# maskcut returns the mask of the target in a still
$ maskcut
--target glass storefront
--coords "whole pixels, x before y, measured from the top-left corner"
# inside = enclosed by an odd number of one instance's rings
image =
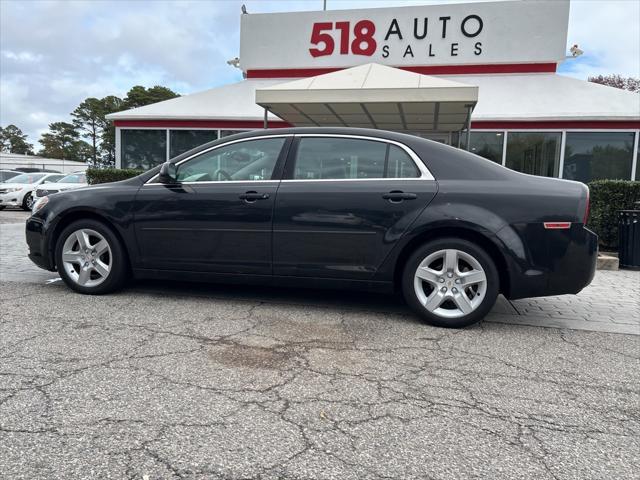
[[[218,138],[218,130],[170,130],[170,158],[174,157]]]
[[[123,129],[121,132],[121,160],[122,168],[131,168],[147,170],[166,161],[166,130],[140,129]]]
[[[506,166],[519,172],[536,175],[551,177],[557,177],[559,173],[560,152],[561,144],[561,132],[509,132],[508,137],[506,155]]]
[[[599,179],[630,179],[632,168],[633,158],[634,132],[567,132],[566,136],[565,155],[563,174],[563,178],[580,181],[585,183]]]
[[[486,132],[476,132],[471,130],[470,152],[491,160],[501,165],[502,163],[504,136],[504,132],[500,131]],[[466,148],[466,136],[463,136],[463,148]]]
[[[587,183],[597,179],[631,179],[635,132],[604,131],[596,132],[567,132],[562,177]],[[505,137],[505,131],[472,131],[470,151],[497,163],[502,164],[505,138],[507,139],[506,166],[520,172],[551,177],[559,177],[562,132],[509,131]],[[126,129],[120,130],[121,168],[149,169],[167,160],[167,129]],[[170,129],[169,134],[169,156],[172,158],[202,144],[247,130],[187,130]],[[451,132],[451,144],[464,149],[466,137],[465,133]],[[635,179],[640,181],[640,165],[636,168]]]

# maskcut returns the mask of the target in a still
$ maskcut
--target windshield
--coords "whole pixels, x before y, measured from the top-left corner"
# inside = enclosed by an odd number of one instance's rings
[[[42,177],[46,175],[45,173],[27,173],[18,175],[5,181],[5,183],[12,183],[31,184],[39,181]]]
[[[56,182],[59,183],[87,183],[85,174],[71,174],[66,176],[65,176]]]

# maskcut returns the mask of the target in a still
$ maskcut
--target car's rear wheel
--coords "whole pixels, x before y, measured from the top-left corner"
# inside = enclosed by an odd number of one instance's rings
[[[473,243],[465,240],[453,238],[444,238],[432,241],[422,246],[415,251],[406,263],[402,279],[402,288],[405,299],[412,309],[430,324],[443,327],[458,328],[471,325],[483,319],[495,303],[499,290],[499,276],[494,262],[485,251]]]
[[[34,202],[33,194],[30,192],[25,195],[21,206],[23,210],[25,210],[29,211],[32,209]]]
[[[75,291],[85,294],[102,294],[114,291],[122,287],[125,283],[128,265],[125,251],[119,240],[109,227],[98,221],[88,219],[74,222],[65,228],[59,237],[56,245],[55,256],[57,269],[64,282]]]

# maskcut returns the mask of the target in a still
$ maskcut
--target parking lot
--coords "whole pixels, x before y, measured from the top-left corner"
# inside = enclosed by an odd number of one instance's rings
[[[25,212],[1,211],[0,226],[0,478],[202,478],[213,479],[350,478],[636,479],[640,462],[640,272],[598,272],[592,285],[576,296],[508,301],[502,298],[484,322],[466,330],[443,330],[421,324],[397,298],[368,294],[255,287],[138,282],[119,294],[97,297],[74,295],[53,273],[40,270],[27,260],[23,234]]]

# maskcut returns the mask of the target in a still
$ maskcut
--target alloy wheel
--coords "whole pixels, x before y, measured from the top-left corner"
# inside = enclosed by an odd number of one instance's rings
[[[433,314],[443,318],[459,318],[470,314],[480,306],[486,294],[487,288],[487,276],[479,261],[471,255],[463,251],[455,249],[443,249],[435,252],[427,256],[418,266],[414,275],[414,288],[417,298],[424,308]]]
[[[64,242],[62,250],[62,261],[64,270],[73,281],[82,287],[96,287],[105,281],[111,271],[113,260],[110,246],[104,236],[95,230],[83,228],[72,232]]]
[[[31,210],[35,202],[35,200],[33,196],[33,194],[27,194],[27,197],[25,203],[26,207],[30,210]]]

